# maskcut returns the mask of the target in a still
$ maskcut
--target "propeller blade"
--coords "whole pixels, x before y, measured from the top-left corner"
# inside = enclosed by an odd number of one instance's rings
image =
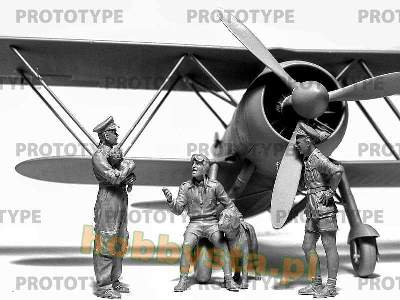
[[[286,221],[292,208],[297,191],[302,169],[302,162],[299,158],[299,154],[295,148],[296,134],[296,130],[295,130],[288,144],[283,157],[276,177],[271,200],[271,214],[272,226],[276,229],[282,228]]]
[[[284,225],[286,225],[292,221],[294,219],[305,209],[307,201],[307,197],[305,195],[298,203],[294,205],[290,212],[288,217]]]
[[[296,87],[297,83],[281,66],[259,39],[243,24],[232,15],[228,13],[223,10],[219,10],[218,15],[221,21],[234,36],[255,56],[270,69],[292,90]]]
[[[329,92],[329,101],[350,101],[365,100],[379,98],[386,96],[390,96],[396,94],[400,94],[400,72],[395,72],[378,76],[358,82],[348,86]]]

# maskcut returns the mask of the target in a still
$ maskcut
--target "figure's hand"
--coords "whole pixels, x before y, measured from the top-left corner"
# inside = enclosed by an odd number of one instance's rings
[[[324,190],[322,196],[321,203],[326,206],[330,204],[331,201],[333,201],[333,197],[334,193],[332,190],[333,189],[329,189],[325,191]]]
[[[163,189],[162,187],[162,190],[167,200],[167,202],[172,202],[173,198],[172,194],[168,189],[164,187]]]
[[[133,185],[136,181],[136,179],[137,179],[135,174],[133,173],[128,177],[128,181],[127,184],[129,184]]]
[[[279,171],[280,165],[281,162],[279,161],[277,161],[275,165],[276,167],[276,171]]]
[[[244,218],[242,218],[244,217],[240,218],[240,222],[241,224],[245,230],[248,230],[247,224],[248,223],[244,222]]]
[[[135,183],[136,179],[136,177],[134,173],[131,174],[126,178],[125,179],[123,182],[124,184],[129,185],[133,185]]]
[[[299,128],[304,130],[305,128],[305,122],[302,120],[301,119],[298,123]]]
[[[129,194],[132,190],[132,187],[134,184],[136,180],[136,177],[134,173],[133,173],[127,177],[123,182],[126,186],[127,191]]]
[[[129,170],[129,172],[132,172],[135,168],[135,164],[133,160],[126,159],[125,158],[124,163]]]

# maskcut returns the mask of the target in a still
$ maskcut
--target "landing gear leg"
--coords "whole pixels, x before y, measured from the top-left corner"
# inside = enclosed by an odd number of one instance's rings
[[[350,256],[353,268],[357,275],[361,277],[366,277],[370,275],[374,272],[378,256],[378,250],[376,240],[379,235],[377,231],[371,226],[367,224],[363,224],[353,195],[345,172],[344,171],[339,187],[343,205],[351,228],[348,237],[348,242],[350,245]]]

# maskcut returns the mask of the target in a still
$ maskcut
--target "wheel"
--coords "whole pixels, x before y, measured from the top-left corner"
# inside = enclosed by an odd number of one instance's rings
[[[373,237],[361,237],[363,238],[358,238],[351,241],[350,246],[350,256],[354,271],[356,272],[358,276],[362,277],[366,277],[374,273],[377,259],[377,252],[376,239]]]

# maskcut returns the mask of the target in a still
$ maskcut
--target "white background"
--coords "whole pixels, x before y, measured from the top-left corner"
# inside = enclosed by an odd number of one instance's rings
[[[6,36],[19,36],[69,38],[239,46],[239,42],[220,24],[212,23],[187,22],[187,9],[214,9],[218,7],[237,9],[294,9],[295,24],[267,24],[262,22],[246,24],[269,47],[332,49],[399,49],[400,42],[398,38],[399,21],[388,24],[359,24],[358,9],[397,9],[396,1],[213,1],[74,1],[27,1],[5,1],[0,12],[0,34]],[[22,299],[32,296],[47,298],[93,297],[90,288],[69,290],[63,287],[44,290],[38,283],[36,291],[26,285],[16,288],[17,277],[33,277],[39,280],[44,277],[94,276],[90,255],[79,253],[84,225],[91,225],[97,186],[57,184],[37,181],[20,176],[14,171],[15,164],[32,157],[26,152],[16,155],[17,143],[75,143],[71,136],[28,88],[2,86],[0,91],[2,128],[0,153],[1,161],[0,177],[3,189],[0,209],[5,210],[40,210],[41,223],[37,224],[30,221],[13,223],[6,212],[0,225],[0,255],[2,279],[0,286],[8,298]],[[338,283],[341,289],[339,298],[353,296],[367,298],[385,297],[394,299],[400,292],[399,271],[398,188],[353,189],[360,209],[372,212],[376,217],[366,220],[380,232],[382,261],[377,265],[375,277],[362,282],[352,274],[346,242],[348,231],[348,222],[339,222],[338,243],[342,261]],[[215,131],[223,135],[223,128],[193,94],[173,93],[131,151],[130,156],[145,157],[188,158],[187,143],[211,143]],[[296,297],[297,284],[285,289],[274,288],[272,278],[266,277],[248,290],[235,294],[210,286],[206,291],[195,285],[183,295],[174,294],[172,290],[178,276],[178,265],[167,266],[147,263],[136,265],[128,259],[124,271],[124,279],[132,285],[134,292],[129,297],[173,298],[180,297],[244,297]],[[113,115],[120,128],[121,136],[127,131],[154,92],[87,88],[58,88],[56,93],[89,130],[109,115]],[[64,23],[38,24],[16,23],[16,9],[123,9],[123,24]],[[267,256],[294,253],[300,256],[304,223],[291,224],[280,231],[274,231],[271,227],[268,213],[263,213],[248,220],[256,229]],[[354,104],[350,103],[350,114],[348,130],[342,143],[332,156],[336,159],[393,159],[381,153],[379,157],[359,152],[360,143],[383,143]],[[135,219],[129,223],[129,232],[142,231],[145,239],[149,239],[156,243],[160,234],[169,234],[169,240],[180,244],[186,224],[176,217],[174,222],[156,222],[152,212],[148,223],[142,213],[140,223]],[[398,143],[399,123],[383,101],[374,100],[365,104],[392,143]],[[162,199],[161,187],[135,187],[130,196],[130,202]],[[228,105],[210,97],[218,112],[229,122],[233,109]],[[238,101],[244,91],[237,91],[232,94]],[[62,247],[58,252],[49,247]],[[216,271],[216,279],[223,275]]]

